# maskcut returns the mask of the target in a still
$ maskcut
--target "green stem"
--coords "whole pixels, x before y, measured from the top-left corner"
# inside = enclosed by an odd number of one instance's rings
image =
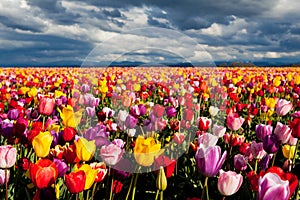
[[[43,122],[42,120],[42,130],[44,130],[45,122],[45,116],[43,114],[42,118]]]
[[[256,158],[255,165],[255,173],[257,173],[258,164],[258,160]]]
[[[96,191],[97,183],[94,183],[94,186],[93,186],[91,199],[93,200],[94,199],[95,191]]]
[[[132,200],[136,199],[135,198],[136,186],[136,185],[139,173],[138,175],[138,172],[135,176],[134,184],[133,189],[132,196]]]
[[[296,146],[295,153],[294,151],[294,156],[292,164],[293,168],[295,166],[295,162],[298,148],[299,144],[300,140],[299,142],[300,139],[298,139]]]
[[[275,152],[273,156],[272,165],[273,166],[274,166],[276,158],[277,152]]]
[[[109,200],[112,200],[113,189],[114,179],[114,177],[112,173],[111,184],[110,195]]]
[[[156,194],[155,200],[158,200],[159,190],[158,191],[157,189]]]
[[[205,191],[206,193],[206,199],[209,199],[208,186],[207,187],[208,182],[208,178],[210,177],[206,177],[205,180],[204,186],[203,187],[201,199],[204,199],[205,195]]]
[[[161,191],[160,194],[160,200],[163,200],[163,191]]]
[[[133,174],[130,182],[130,185],[127,193],[126,198],[125,200],[128,200],[129,195],[131,191],[132,185],[134,180],[134,176]]]

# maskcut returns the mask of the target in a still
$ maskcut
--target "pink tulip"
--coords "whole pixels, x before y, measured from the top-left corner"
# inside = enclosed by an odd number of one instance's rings
[[[263,200],[276,199],[285,200],[289,199],[289,192],[290,194],[289,187],[289,181],[287,180],[281,180],[279,176],[275,173],[272,173],[270,172],[259,178],[258,183],[258,200]]]
[[[55,103],[55,99],[50,97],[45,96],[40,99],[39,109],[39,113],[43,115],[48,115],[52,114],[54,107]]]
[[[226,172],[221,169],[220,171],[220,175],[218,181],[218,189],[221,194],[225,196],[229,196],[234,194],[239,190],[241,186],[243,181],[243,176],[240,174],[235,173],[237,172],[232,171],[228,171]]]
[[[4,185],[6,182],[7,181],[9,180],[10,172],[11,171],[7,170],[7,176],[5,180],[5,170],[1,169],[0,170],[0,185]]]
[[[223,137],[226,132],[226,127],[222,126],[219,126],[215,124],[216,125],[214,125],[212,130],[213,134],[214,135],[218,137]]]
[[[274,133],[277,137],[279,141],[281,141],[282,144],[284,144],[288,142],[291,136],[291,134],[292,130],[290,129],[288,125],[285,125],[279,122],[277,122],[276,127],[274,131]]]
[[[284,99],[280,99],[280,101],[279,99],[276,105],[276,111],[277,115],[281,116],[285,116],[289,111],[293,109],[293,104],[291,102]]]
[[[237,130],[241,127],[245,120],[244,118],[240,117],[239,116],[237,113],[231,113],[229,114],[228,115],[226,121],[227,125],[230,130],[235,131]]]
[[[251,151],[252,154],[254,158],[259,160],[263,158],[266,154],[265,150],[263,148],[263,144],[262,142],[258,143],[257,143],[254,141],[253,141],[250,147]]]
[[[17,152],[16,148],[15,148],[10,145],[6,145],[4,146],[0,146],[0,168],[9,168],[13,166],[15,164],[16,160]]]
[[[100,152],[102,160],[108,165],[112,166],[118,163],[122,157],[124,152],[124,150],[120,148],[121,147],[115,144],[112,143],[106,146],[105,145],[101,147]]]

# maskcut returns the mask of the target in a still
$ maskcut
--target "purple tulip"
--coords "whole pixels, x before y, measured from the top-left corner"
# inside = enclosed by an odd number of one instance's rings
[[[166,114],[168,118],[171,118],[176,116],[177,112],[175,108],[171,106],[167,106],[169,107],[166,107]]]
[[[140,104],[138,105],[140,112],[140,116],[142,116],[146,114],[147,109],[145,105],[144,104]]]
[[[135,106],[131,106],[130,109],[130,114],[134,116],[135,117],[139,117],[140,115],[140,110],[138,106],[136,104]]]
[[[202,147],[200,147],[197,151],[195,156],[197,168],[201,174],[207,177],[211,177],[216,176],[219,171],[221,168],[225,160],[227,154],[226,150],[221,156],[221,148],[218,146],[211,146],[206,149]]]
[[[85,93],[89,92],[90,89],[89,85],[85,84],[84,83],[81,87],[81,92]]]
[[[133,116],[129,114],[126,118],[125,122],[125,126],[130,129],[135,128],[138,122],[138,119]]]
[[[273,127],[269,125],[259,124],[260,125],[256,125],[255,132],[256,130],[256,135],[259,140],[262,141],[266,135],[271,135],[273,130]]]
[[[110,143],[108,139],[109,134],[106,129],[106,127],[107,126],[99,124],[92,128],[90,128],[86,131],[85,138],[88,140],[95,140],[95,143],[97,147],[100,147],[104,145],[108,145]]]
[[[271,158],[272,157],[268,154],[266,154],[266,156],[262,159],[259,161],[259,165],[262,169],[263,170],[267,169],[269,165]]]
[[[19,116],[20,113],[18,109],[11,109],[13,110],[9,110],[7,114],[8,119],[12,120],[16,120]]]
[[[60,137],[59,138],[60,134],[58,133],[57,133],[53,130],[51,130],[50,133],[52,135],[53,139],[51,146],[53,148],[59,143]]]
[[[61,96],[60,98],[62,102],[62,104],[67,104],[68,100],[69,99],[65,96]]]
[[[5,121],[4,119],[1,123],[1,133],[0,131],[1,135],[2,135],[6,138],[11,138],[13,135],[13,125],[14,127],[13,121],[11,121],[7,119]]]
[[[234,156],[234,165],[235,169],[239,170],[237,171],[242,171],[246,169],[247,169],[247,158],[245,158],[242,154],[238,154]]]
[[[266,154],[266,152],[263,148],[263,144],[262,142],[258,143],[255,142],[257,141],[253,141],[251,144],[250,149],[252,154],[254,158],[259,160],[263,158]]]
[[[273,135],[266,135],[263,140],[263,146],[264,150],[268,153],[274,153],[278,151],[280,145],[280,141],[278,140],[276,135],[272,134]]]
[[[270,173],[267,173],[262,177],[259,178],[258,183],[258,200],[263,200],[276,199],[285,200],[289,199],[289,192],[290,194],[289,187],[289,181],[287,180],[284,181],[280,179],[280,178],[277,174],[269,172]]]
[[[66,173],[68,170],[68,166],[64,160],[62,159],[60,159],[54,158],[53,162],[55,163],[58,170],[58,177],[63,177]]]
[[[90,118],[94,117],[96,113],[95,108],[96,107],[86,107],[86,112],[88,117]]]

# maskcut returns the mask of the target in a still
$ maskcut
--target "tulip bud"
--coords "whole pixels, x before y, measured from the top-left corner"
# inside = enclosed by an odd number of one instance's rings
[[[165,169],[161,166],[159,170],[158,175],[156,181],[156,186],[158,190],[164,191],[167,187],[167,180],[164,170]]]

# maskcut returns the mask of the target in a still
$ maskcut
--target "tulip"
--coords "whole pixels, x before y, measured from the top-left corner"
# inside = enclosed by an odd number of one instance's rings
[[[162,155],[161,155],[156,158],[155,157],[154,164],[154,169],[159,169],[160,167],[164,167],[164,170],[167,178],[170,178],[172,175],[175,169],[176,164],[176,160],[174,159],[171,160],[169,157]]]
[[[75,172],[83,170],[86,176],[86,179],[84,189],[85,190],[89,189],[93,184],[95,180],[98,173],[98,170],[94,169],[93,170],[91,166],[87,164],[85,164],[81,165],[78,169],[77,167],[79,166],[75,165],[75,170],[74,170]]]
[[[265,150],[263,148],[263,143],[261,142],[262,143],[257,143],[254,141],[253,141],[250,147],[251,151],[252,154],[254,158],[259,160],[263,158],[266,154]]]
[[[115,144],[111,143],[112,144],[106,145],[101,147],[100,152],[101,157],[102,159],[107,165],[112,166],[117,164],[121,159],[123,155],[124,151],[121,147]]]
[[[283,154],[285,158],[289,159],[293,159],[294,158],[296,146],[292,146],[288,144],[287,144],[283,146],[282,149]]]
[[[70,127],[66,127],[66,129],[65,127],[62,133],[62,136],[65,142],[69,142],[73,140],[75,137],[76,133],[75,129]]]
[[[28,120],[22,117],[19,117],[16,121],[14,125],[13,130],[14,134],[18,137],[22,137],[20,138],[24,137],[24,133],[27,128],[29,124]]]
[[[167,180],[164,170],[165,169],[161,166],[159,169],[159,170],[156,180],[156,186],[158,190],[163,191],[167,188]]]
[[[37,109],[39,109],[39,113],[43,115],[47,115],[47,116],[52,114],[54,107],[55,103],[55,99],[50,97],[44,96],[45,97],[41,97],[40,100],[39,108]]]
[[[41,159],[36,162],[36,164],[31,163],[29,169],[30,178],[34,185],[39,189],[41,189],[49,187],[53,184],[54,184],[58,176],[58,171],[57,167],[55,163],[48,159]]]
[[[285,125],[279,122],[277,122],[276,127],[274,131],[274,133],[277,137],[279,141],[281,141],[282,144],[284,144],[288,142],[291,136],[291,134],[292,130],[290,129],[288,125]]]
[[[241,186],[243,181],[243,177],[242,175],[232,171],[228,171],[226,172],[222,170],[220,170],[220,175],[218,179],[218,184],[217,182],[218,189],[221,194],[225,196],[229,196],[234,194],[238,191]]]
[[[164,114],[165,110],[164,106],[157,104],[155,104],[152,108],[153,114],[158,118],[162,117]]]
[[[74,113],[73,108],[69,105],[65,106],[67,107],[63,107],[62,112],[59,108],[58,110],[63,121],[62,122],[65,126],[75,128],[80,122],[82,115],[82,110],[80,110]]]
[[[214,135],[220,138],[223,137],[226,132],[226,127],[222,126],[219,126],[215,124],[214,125],[212,130],[213,134]]]
[[[95,107],[86,107],[86,110],[87,116],[91,118],[95,116],[96,112]]]
[[[92,169],[97,170],[97,174],[95,180],[95,182],[102,182],[100,181],[104,180],[105,177],[108,171],[104,162],[97,163],[95,162],[93,163],[90,164],[90,165]]]
[[[113,193],[117,194],[120,193],[123,187],[123,183],[121,181],[115,180],[114,181],[112,187],[112,189]]]
[[[150,137],[146,139],[142,136],[138,136],[136,139],[136,140],[134,148],[134,156],[137,163],[143,166],[150,166],[154,162],[154,158],[162,153],[161,148],[161,144],[156,144],[155,139],[151,137]]]
[[[80,161],[78,157],[77,158],[76,150],[76,146],[73,144],[69,145],[65,145],[63,148],[63,157],[66,162],[70,164],[72,164]]]
[[[170,106],[166,107],[166,114],[168,118],[170,118],[175,117],[177,113],[176,108],[172,107],[173,106]]]
[[[114,144],[118,146],[122,149],[124,148],[125,142],[121,139],[115,139],[111,142]]]
[[[243,124],[245,120],[244,118],[240,117],[239,116],[237,113],[231,113],[227,115],[227,119],[226,120],[227,126],[230,130],[235,131],[239,129]]]
[[[276,111],[277,115],[281,116],[285,116],[289,111],[293,109],[293,105],[292,102],[288,101],[284,99],[280,99],[280,101],[279,99],[276,105]]]
[[[70,173],[65,175],[65,183],[69,191],[74,194],[81,192],[84,190],[86,181],[86,175],[84,171],[82,170],[80,170],[76,172],[72,172]]]
[[[242,155],[240,154],[238,154],[234,156],[234,165],[235,169],[237,169],[238,171],[242,171],[246,169],[247,169],[247,158],[246,158]]]
[[[140,116],[142,116],[146,114],[147,110],[146,106],[143,104],[139,104],[138,107],[140,112]]]
[[[6,169],[7,168],[11,168],[16,162],[17,152],[16,148],[15,148],[10,145],[6,145],[4,146],[0,146],[0,168]]]
[[[264,150],[268,153],[274,153],[278,151],[280,144],[280,142],[278,140],[276,135],[268,135],[264,137],[263,142],[263,146]]]
[[[74,142],[76,147],[76,153],[78,158],[82,161],[87,161],[91,160],[95,153],[96,149],[95,140],[89,141],[86,139],[81,137],[76,141]]]
[[[20,113],[18,109],[11,109],[13,110],[9,110],[7,114],[8,119],[11,120],[16,120],[19,116]]]
[[[197,120],[199,120],[198,123],[198,127],[200,131],[207,131],[211,125],[212,122],[211,119],[206,118],[208,117],[201,117]]]
[[[180,132],[182,133],[177,132],[175,134],[174,132],[173,139],[174,143],[178,144],[182,144],[184,142],[185,138],[186,137],[184,133]]]
[[[219,108],[212,106],[209,107],[209,112],[212,117],[216,116],[218,114],[219,110]]]
[[[291,135],[296,138],[300,138],[300,118],[296,117],[298,118],[294,118],[292,122],[290,123],[290,127],[292,130],[292,131]]]
[[[38,157],[43,158],[47,156],[48,156],[53,138],[50,132],[46,131],[47,132],[41,132],[36,136],[34,138],[32,142],[32,145],[35,152]]]
[[[197,150],[195,157],[198,170],[201,174],[207,177],[212,177],[216,175],[218,173],[222,166],[225,160],[227,154],[226,150],[221,156],[221,148],[218,146],[211,146],[206,149],[201,147]]]
[[[201,135],[199,135],[198,140],[198,145],[204,148],[207,148],[211,146],[215,146],[217,144],[219,137],[216,136],[209,133],[205,133]]]
[[[192,121],[194,117],[194,111],[191,109],[184,109],[183,112],[183,119],[187,121]]]
[[[95,140],[95,143],[97,147],[100,147],[104,145],[108,145],[110,143],[108,139],[109,133],[107,131],[107,127],[105,125],[101,125],[99,124],[92,128],[89,128],[86,132],[85,136],[84,137],[89,140]]]
[[[257,124],[255,130],[257,138],[261,141],[263,140],[265,136],[273,134],[272,133],[273,129],[274,128],[270,125],[259,124],[258,126]]]
[[[63,159],[60,159],[54,158],[53,161],[56,165],[58,170],[58,177],[63,177],[66,173],[68,170],[69,169],[67,164],[66,163]]]
[[[10,175],[10,171],[8,170],[6,170],[7,173],[5,177],[5,170],[1,169],[0,170],[0,185],[4,185],[7,181],[8,182]]]
[[[138,122],[138,119],[133,116],[129,114],[126,118],[125,122],[125,126],[130,129],[131,129],[135,128]]]
[[[262,177],[259,178],[258,183],[258,199],[261,200],[276,199],[287,200],[289,197],[290,190],[289,189],[289,183],[290,182],[281,180],[279,176],[277,174],[269,172]]]

